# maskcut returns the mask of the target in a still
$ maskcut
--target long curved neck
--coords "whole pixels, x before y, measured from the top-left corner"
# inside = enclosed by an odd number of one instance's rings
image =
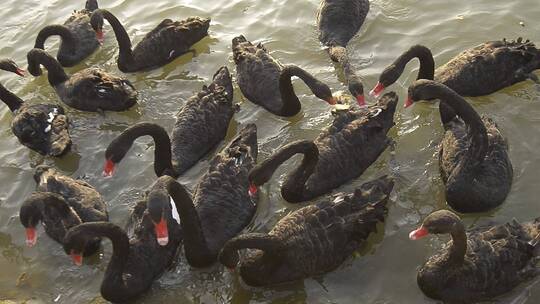
[[[462,162],[452,175],[467,173],[476,168],[483,160],[487,152],[488,144],[488,137],[486,128],[481,118],[468,102],[452,90],[440,84],[436,84],[434,87],[440,100],[453,110],[455,114],[461,118],[467,126],[470,139],[470,145],[465,154],[462,158]]]
[[[305,140],[294,142],[283,147],[276,153],[254,168],[251,173],[252,180],[256,180],[256,176],[258,172],[271,173],[269,174],[264,174],[269,178],[278,167],[293,156],[299,153],[304,154],[304,158],[299,166],[287,176],[286,180],[282,188],[282,194],[285,199],[290,202],[294,202],[303,201],[306,181],[314,171],[318,161],[319,152],[317,146],[311,141]]]
[[[97,238],[105,237],[110,239],[113,247],[113,251],[111,259],[107,267],[104,278],[102,282],[102,289],[104,285],[114,286],[116,288],[127,288],[124,282],[123,277],[124,269],[129,257],[129,247],[130,249],[129,239],[125,232],[119,227],[114,224],[107,222],[91,222],[87,223],[84,223],[76,227],[85,238],[99,237]]]
[[[273,236],[268,234],[260,233],[247,233],[235,237],[227,242],[222,249],[221,254],[221,260],[230,260],[231,256],[238,256],[238,250],[245,249],[257,249],[265,252],[266,253],[271,252],[275,252],[280,247],[280,242]]]
[[[329,48],[329,53],[332,60],[338,62],[342,66],[344,75],[347,81],[347,83],[349,86],[351,82],[361,82],[359,78],[356,74],[353,67],[350,62],[346,48],[342,46],[333,46]]]
[[[319,86],[324,85],[310,74],[306,71],[296,66],[289,65],[284,67],[280,74],[279,83],[280,92],[283,103],[283,106],[281,110],[281,115],[286,116],[291,116],[295,115],[300,111],[301,107],[300,101],[295,93],[292,83],[291,78],[294,76],[296,76],[303,80],[310,89],[315,95],[319,95],[317,91]]]
[[[407,63],[413,59],[418,58],[420,63],[420,67],[417,79],[421,79],[434,80],[434,75],[435,65],[432,53],[427,47],[420,45],[415,45],[408,50],[395,60],[394,65],[400,70],[400,74],[402,73]]]
[[[60,196],[53,193],[47,193],[45,200],[42,200],[44,208],[51,208],[57,211],[66,229],[73,227],[82,223],[82,221],[80,218],[64,199]]]
[[[171,142],[166,130],[157,124],[143,123],[134,126],[127,130],[119,136],[125,138],[129,141],[128,145],[131,146],[138,137],[150,135],[153,139],[155,144],[154,159],[154,169],[157,176],[168,175],[174,175],[174,170],[172,162]]]
[[[94,14],[102,14],[103,18],[107,20],[113,29],[119,46],[119,61],[126,63],[132,61],[133,61],[132,46],[129,36],[125,29],[118,19],[110,12],[107,10],[99,9],[94,12]]]
[[[29,65],[28,69],[31,74],[35,76],[41,75],[40,65],[43,65],[48,71],[48,78],[50,85],[54,87],[68,80],[69,78],[62,67],[58,61],[46,52],[40,49],[34,48],[27,55]]]
[[[462,222],[457,222],[454,227],[453,231],[451,233],[452,240],[452,244],[449,249],[449,261],[453,263],[459,264],[463,263],[467,249],[467,238],[464,227]]]
[[[167,184],[167,190],[174,201],[180,217],[181,226],[184,233],[183,236],[184,248],[186,257],[191,265],[198,266],[205,266],[213,261],[218,252],[212,253],[208,247],[199,216],[191,197],[184,187],[175,180],[170,178]]]
[[[45,27],[39,32],[35,42],[34,48],[44,49],[44,44],[48,37],[56,35],[60,36],[64,45],[66,45],[73,51],[75,51],[76,45],[76,40],[73,34],[70,29],[63,25],[50,25]]]
[[[12,112],[14,112],[20,108],[23,104],[25,102],[13,93],[8,90],[2,85],[0,83],[0,98],[8,107]]]

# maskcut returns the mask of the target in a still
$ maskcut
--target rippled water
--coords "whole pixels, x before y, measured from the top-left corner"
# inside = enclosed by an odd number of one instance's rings
[[[74,266],[59,246],[40,232],[40,240],[34,249],[24,248],[24,230],[18,220],[19,205],[34,190],[33,169],[38,164],[51,164],[67,175],[83,178],[98,189],[107,201],[112,222],[124,225],[134,201],[155,179],[152,166],[153,148],[149,139],[138,141],[121,165],[116,178],[104,180],[101,176],[104,148],[124,128],[140,120],[156,122],[170,130],[174,123],[174,115],[188,98],[209,82],[215,70],[224,64],[234,71],[229,41],[235,36],[243,33],[250,40],[264,43],[274,56],[284,63],[294,63],[310,71],[336,91],[345,90],[342,74],[330,60],[318,42],[315,21],[318,0],[152,0],[99,0],[101,7],[108,8],[122,20],[135,43],[164,18],[181,19],[194,15],[212,18],[209,36],[195,46],[198,56],[186,55],[163,68],[149,72],[127,75],[140,92],[140,105],[126,113],[108,113],[104,116],[70,110],[74,146],[71,153],[61,159],[44,158],[20,145],[9,129],[12,116],[4,105],[0,110],[0,299],[36,303],[100,303],[99,286],[111,253],[110,243],[105,243],[102,259],[97,257],[80,268]],[[397,125],[390,133],[397,143],[395,156],[387,152],[359,179],[338,189],[347,192],[367,180],[385,173],[394,173],[397,181],[386,225],[370,239],[369,245],[335,271],[326,275],[274,288],[248,288],[237,277],[217,266],[201,270],[190,269],[183,257],[175,268],[163,275],[141,299],[141,303],[432,303],[416,288],[416,268],[447,239],[443,238],[410,243],[406,235],[427,213],[445,206],[435,153],[443,131],[435,106],[424,104],[406,110],[399,108],[395,118]],[[364,79],[366,88],[371,88],[384,67],[411,45],[421,43],[431,47],[438,66],[462,50],[488,40],[523,36],[540,43],[538,0],[503,1],[499,0],[408,1],[398,0],[372,0],[371,10],[359,34],[350,43],[351,59]],[[512,191],[504,205],[488,214],[466,217],[467,226],[504,222],[514,218],[525,221],[540,215],[538,201],[538,176],[534,177],[540,170],[540,93],[532,83],[525,82],[486,97],[469,99],[478,111],[492,116],[508,138],[515,175]],[[256,122],[259,128],[260,159],[264,159],[277,147],[289,141],[302,138],[312,139],[333,120],[327,105],[308,94],[305,86],[297,84],[303,107],[302,113],[291,119],[278,118],[248,102],[235,89],[235,101],[241,103],[241,110],[235,117],[229,133],[231,137],[239,123]],[[38,30],[47,24],[63,23],[72,10],[83,8],[84,0],[4,0],[0,5],[0,19],[2,23],[0,57],[11,57],[23,67]],[[268,231],[281,217],[301,206],[286,204],[277,192],[283,177],[299,160],[295,158],[280,169],[268,186],[263,187],[262,198],[254,221],[245,231]],[[45,77],[19,79],[1,72],[0,82],[29,102],[58,101]],[[73,72],[86,67],[98,66],[120,74],[116,67],[117,45],[108,26],[105,45],[84,62],[68,71]],[[538,303],[540,299],[540,284],[533,282],[500,299],[498,303]],[[192,187],[207,168],[209,156],[178,180]],[[392,87],[403,99],[407,85],[414,79],[417,67],[415,63],[409,65],[401,79]],[[47,48],[56,50],[57,43],[55,39]]]

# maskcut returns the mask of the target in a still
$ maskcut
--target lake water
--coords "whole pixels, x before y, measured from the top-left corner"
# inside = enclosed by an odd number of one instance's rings
[[[219,66],[226,65],[234,72],[231,50],[231,38],[241,33],[254,42],[262,42],[282,63],[294,63],[308,70],[331,87],[334,92],[345,91],[342,73],[330,60],[318,41],[315,17],[319,0],[152,0],[99,0],[101,7],[109,9],[122,20],[135,44],[164,18],[181,19],[194,15],[212,18],[209,36],[196,45],[197,56],[187,55],[162,68],[149,72],[126,75],[140,92],[139,105],[126,113],[108,113],[104,116],[67,109],[72,122],[73,151],[61,159],[44,158],[20,145],[9,129],[12,116],[5,105],[0,107],[0,300],[33,303],[103,303],[98,289],[111,253],[110,243],[105,241],[103,253],[80,268],[73,265],[60,246],[46,236],[41,228],[38,245],[31,249],[25,247],[24,230],[18,219],[19,205],[34,191],[33,168],[39,164],[51,164],[65,174],[82,178],[97,188],[108,202],[111,221],[124,226],[134,202],[155,180],[152,164],[153,144],[146,138],[137,142],[113,179],[104,179],[101,175],[105,146],[126,127],[139,121],[157,122],[170,130],[175,122],[174,116],[187,99],[208,82]],[[326,275],[272,288],[248,288],[237,277],[217,265],[203,270],[190,269],[183,256],[176,267],[163,275],[141,299],[141,303],[435,303],[424,296],[416,285],[416,269],[449,238],[444,237],[414,242],[409,241],[407,235],[431,211],[445,207],[442,182],[439,176],[436,153],[442,130],[436,107],[426,103],[405,110],[400,106],[395,116],[396,126],[389,134],[397,142],[395,157],[387,150],[363,176],[339,189],[346,192],[376,176],[392,173],[397,177],[386,223],[369,241],[369,245],[335,271]],[[352,62],[362,76],[367,91],[373,88],[382,69],[413,44],[420,43],[432,48],[437,67],[461,51],[485,41],[522,36],[540,43],[538,0],[503,1],[499,0],[408,1],[400,0],[377,0],[371,2],[371,10],[360,32],[349,44]],[[513,218],[524,221],[540,216],[538,200],[538,174],[540,168],[540,94],[534,83],[524,82],[486,97],[468,99],[479,112],[493,117],[508,138],[515,175],[512,191],[503,205],[491,213],[464,217],[468,227],[473,227],[487,223],[502,223]],[[261,161],[278,147],[292,140],[315,138],[332,120],[329,107],[312,96],[300,81],[294,81],[303,106],[302,113],[291,119],[277,117],[247,101],[236,87],[234,101],[241,103],[241,111],[235,115],[229,134],[230,138],[239,124],[257,122]],[[0,5],[0,18],[2,22],[0,58],[10,57],[25,68],[27,51],[32,47],[38,31],[47,24],[63,23],[71,12],[84,6],[84,0],[3,0]],[[278,190],[286,173],[300,161],[298,156],[280,168],[270,183],[262,188],[261,200],[255,219],[245,231],[269,231],[282,216],[302,206],[285,203]],[[21,79],[8,73],[0,73],[0,82],[29,102],[59,102],[45,77]],[[106,39],[103,47],[81,64],[67,71],[74,72],[86,67],[97,66],[120,74],[116,66],[117,45],[110,27],[106,24]],[[531,282],[500,299],[496,303],[540,303],[540,284]],[[392,89],[397,91],[402,103],[407,87],[415,77],[419,65],[412,62]],[[207,168],[209,156],[178,180],[192,187]],[[56,53],[57,39],[48,42],[48,49]]]

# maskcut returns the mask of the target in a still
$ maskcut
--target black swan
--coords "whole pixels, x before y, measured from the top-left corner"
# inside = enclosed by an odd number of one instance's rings
[[[232,238],[248,225],[256,211],[256,205],[248,193],[248,172],[255,165],[258,151],[257,140],[257,130],[255,124],[247,124],[224,150],[217,154],[211,162],[207,173],[203,176],[198,184],[192,199],[189,193],[179,184],[170,178],[171,188],[182,194],[179,201],[173,197],[177,206],[184,238],[184,248],[187,260],[190,265],[196,267],[206,267],[215,262],[219,253],[225,242]],[[166,231],[160,228],[159,222],[164,226],[161,217],[164,209],[158,208],[153,210],[149,207],[157,236],[166,239]],[[167,242],[160,242],[161,245]],[[169,202],[165,202],[166,207]]]
[[[61,37],[61,43],[58,51],[57,58],[61,65],[65,67],[71,67],[77,64],[93,53],[97,49],[99,48],[100,44],[90,23],[90,16],[94,10],[98,9],[98,5],[97,0],[87,0],[85,9],[78,11],[74,11],[62,26],[58,24],[46,26],[39,32],[35,42],[34,48],[44,49],[45,41],[51,36],[57,35]]]
[[[341,63],[349,90],[357,100],[358,104],[361,106],[365,105],[364,89],[360,78],[355,74],[354,69],[350,64],[347,52],[346,47],[351,38],[356,34],[364,22],[370,8],[369,0],[323,0],[320,5],[317,18],[318,22],[319,35],[319,39],[321,43],[328,47],[330,57],[333,61]]]
[[[29,72],[35,76],[40,76],[42,73],[40,66],[43,65],[48,71],[48,79],[50,84],[55,90],[57,94],[64,103],[78,110],[98,112],[101,111],[124,111],[135,105],[137,98],[137,92],[129,80],[112,75],[100,69],[92,68],[88,68],[80,71],[70,76],[67,75],[62,67],[57,60],[41,49],[32,49],[27,55]]]
[[[515,220],[511,222],[488,229],[480,229],[466,233],[464,225],[457,215],[447,210],[439,210],[425,218],[420,228],[410,233],[410,239],[416,240],[430,234],[451,234],[452,240],[437,254],[429,258],[427,262],[419,269],[417,276],[417,281],[420,288],[428,297],[450,303],[471,303],[489,299],[509,291],[521,283],[539,274],[539,270],[536,265],[540,256],[540,218],[525,224],[521,224]]]
[[[304,70],[296,66],[290,65],[284,66],[271,56],[263,45],[259,43],[255,46],[243,36],[237,36],[232,41],[233,55],[237,70],[237,82],[244,96],[252,102],[263,107],[267,110],[276,115],[288,117],[296,115],[301,110],[301,105],[299,100],[294,91],[291,81],[292,76],[296,76],[302,79],[316,96],[334,106],[336,102],[329,87]]]
[[[125,29],[120,22],[110,11],[99,9],[93,12],[91,19],[91,24],[96,33],[97,38],[102,40],[103,33],[102,31],[104,19],[108,20],[115,34],[119,47],[118,67],[121,71],[126,73],[157,68],[170,62],[182,55],[192,51],[190,47],[208,35],[208,30],[211,19],[196,17],[191,17],[185,20],[173,22],[171,19],[165,19],[142,39],[133,50],[130,39]]]
[[[60,106],[48,104],[40,104],[28,105],[16,95],[8,90],[0,83],[0,98],[14,114],[11,126],[13,134],[18,138],[20,143],[29,148],[43,155],[54,156],[60,156],[67,152],[71,145],[71,139],[68,130],[68,118],[64,114],[64,109]],[[12,60],[5,59],[0,61],[0,69],[9,71],[24,77],[24,71],[18,68]]]
[[[148,135],[153,137],[155,144],[154,170],[157,176],[168,175],[176,177],[182,174],[186,171],[224,139],[231,119],[236,109],[233,103],[233,90],[231,77],[227,68],[222,66],[214,76],[211,86],[203,86],[202,91],[189,99],[177,115],[177,119],[170,139],[167,133],[161,126],[150,123],[139,123],[127,129],[110,143],[105,153],[106,161],[104,169],[104,175],[108,176],[112,175],[116,166],[123,158],[138,137]]]
[[[275,170],[286,161],[296,154],[305,154],[302,163],[288,175],[281,189],[281,194],[286,201],[293,203],[309,200],[326,193],[350,180],[359,176],[374,162],[390,143],[387,133],[394,124],[393,118],[398,99],[397,95],[391,92],[380,98],[377,103],[365,109],[354,111],[350,110],[337,112],[336,116],[331,126],[317,137],[314,141],[306,140],[297,141],[284,146],[267,159],[255,167],[250,173],[250,192],[257,192],[257,187],[269,181]]]
[[[248,254],[239,264],[239,271],[242,278],[248,285],[255,286],[272,285],[302,279],[307,277],[326,273],[335,269],[363,245],[370,233],[375,232],[377,223],[382,222],[387,211],[386,205],[394,184],[390,178],[384,176],[364,184],[350,194],[339,193],[315,205],[309,205],[293,212],[280,220],[268,234],[258,233],[251,233],[238,236],[228,241],[223,248],[219,256],[219,261],[228,268],[234,269],[240,261],[238,251],[242,249],[257,249]]]
[[[409,105],[416,101],[436,99],[442,100],[439,106],[442,122],[445,132],[439,151],[439,164],[441,177],[446,186],[445,193],[448,204],[455,210],[463,213],[470,212],[483,212],[499,206],[505,199],[510,190],[513,177],[513,169],[508,154],[508,145],[494,121],[486,117],[481,118],[471,106],[460,96],[445,85],[429,80],[417,80],[409,89],[409,97],[405,105]]]
[[[106,270],[101,286],[101,294],[104,299],[113,302],[123,302],[134,299],[150,288],[153,281],[175,262],[182,237],[182,233],[178,224],[173,218],[169,195],[177,202],[181,200],[176,191],[170,191],[171,178],[168,176],[160,177],[148,195],[146,204],[137,206],[142,210],[134,210],[134,215],[137,219],[134,235],[130,237],[123,229],[109,222],[84,223],[69,230],[64,240],[64,251],[71,256],[75,264],[81,265],[86,244],[93,238],[108,238],[112,241],[113,251],[112,256]],[[162,210],[168,226],[169,235],[167,246],[160,246],[157,242],[149,212],[154,204],[161,205],[167,205],[167,209]]]
[[[20,209],[20,222],[25,227],[26,233],[26,243],[29,247],[33,247],[37,241],[37,237],[36,228],[40,221],[42,222],[46,232],[52,239],[61,244],[62,244],[67,230],[82,223],[86,219],[92,217],[101,218],[107,221],[107,217],[102,215],[101,211],[96,211],[93,206],[86,206],[82,205],[76,200],[70,200],[70,204],[78,204],[77,209],[84,212],[79,215],[75,210],[75,208],[68,204],[62,196],[52,192],[35,192],[27,199],[23,203]],[[99,248],[101,239],[97,238],[88,243],[83,253],[88,256],[94,254]]]
[[[34,175],[34,179],[37,185],[37,191],[44,192],[51,192],[60,195],[74,210],[79,216],[83,222],[96,221],[108,221],[107,206],[100,193],[91,185],[81,180],[72,178],[61,174],[51,167],[45,165],[41,165],[36,167]]]
[[[540,52],[531,41],[520,38],[515,41],[508,41],[504,40],[487,42],[462,52],[456,56],[447,63],[436,70],[434,60],[431,52],[426,46],[416,45],[397,58],[395,62],[383,71],[375,88],[371,91],[369,95],[378,96],[387,87],[396,82],[402,73],[407,63],[414,58],[418,58],[420,62],[420,68],[417,79],[435,80],[447,86],[462,96],[478,96],[487,95],[499,90],[530,78],[535,82],[540,83],[532,71],[540,68]]]

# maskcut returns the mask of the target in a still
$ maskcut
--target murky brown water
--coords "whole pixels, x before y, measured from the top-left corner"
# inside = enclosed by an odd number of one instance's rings
[[[0,299],[33,303],[91,303],[104,302],[99,295],[99,286],[111,252],[110,244],[105,243],[103,259],[97,258],[80,268],[74,266],[60,247],[41,232],[37,247],[29,249],[24,246],[24,231],[18,220],[19,205],[36,187],[31,177],[37,164],[52,164],[68,175],[83,178],[98,189],[108,202],[111,220],[122,225],[126,223],[132,204],[154,181],[152,145],[148,139],[137,142],[114,179],[101,178],[104,148],[118,133],[129,125],[141,120],[156,122],[170,130],[174,123],[174,115],[189,97],[206,84],[219,66],[226,65],[234,71],[229,43],[235,35],[244,34],[248,39],[265,43],[274,56],[284,63],[294,63],[310,71],[330,85],[334,91],[345,90],[342,76],[319,45],[315,23],[318,0],[153,0],[99,0],[102,7],[110,9],[123,21],[135,43],[164,18],[181,19],[194,15],[213,18],[209,36],[195,46],[199,56],[187,55],[164,67],[150,72],[127,75],[140,92],[140,105],[125,114],[107,113],[105,117],[69,110],[72,123],[73,151],[62,159],[46,159],[20,145],[9,129],[12,116],[4,105],[0,107]],[[338,190],[348,191],[373,177],[386,173],[395,173],[397,181],[386,226],[370,239],[370,245],[335,271],[326,275],[275,288],[247,288],[237,278],[218,266],[202,270],[189,269],[183,257],[178,266],[155,282],[151,291],[141,298],[142,303],[435,303],[425,297],[415,285],[416,268],[447,239],[445,238],[410,243],[406,235],[430,211],[445,207],[435,154],[442,130],[436,107],[425,104],[396,112],[396,126],[390,133],[397,143],[395,158],[388,151],[360,178]],[[396,0],[372,0],[371,10],[361,31],[350,43],[351,60],[358,68],[367,88],[375,85],[379,72],[399,54],[413,44],[422,43],[432,48],[438,66],[460,51],[484,41],[522,36],[540,43],[538,0],[503,1],[499,0],[410,1]],[[503,206],[488,214],[465,217],[469,227],[489,222],[500,223],[515,218],[525,221],[540,216],[538,200],[538,173],[540,169],[540,94],[532,83],[526,82],[486,97],[469,99],[478,111],[492,116],[508,138],[515,176],[512,192]],[[5,0],[0,4],[1,42],[0,57],[11,57],[22,66],[40,28],[48,24],[62,23],[72,10],[82,8],[84,0]],[[327,105],[311,96],[303,85],[297,85],[304,111],[293,119],[278,118],[246,101],[236,89],[235,99],[243,107],[235,117],[231,137],[237,124],[256,122],[259,128],[260,159],[264,159],[277,147],[291,140],[315,137],[332,119]],[[284,175],[299,159],[293,159],[287,168],[283,166],[264,190],[256,218],[246,231],[268,231],[281,217],[300,206],[287,204],[280,197],[278,189]],[[45,77],[20,79],[1,72],[0,81],[24,99],[33,102],[58,100]],[[99,66],[120,74],[116,67],[117,46],[109,26],[104,46],[82,64],[69,70],[76,71],[89,66]],[[540,283],[530,283],[501,299],[499,303],[538,303],[540,299]],[[416,75],[417,64],[411,64],[397,84],[392,87],[403,97],[407,87]],[[179,180],[192,187],[206,169],[208,157]],[[17,278],[26,273],[26,280],[17,286]]]

